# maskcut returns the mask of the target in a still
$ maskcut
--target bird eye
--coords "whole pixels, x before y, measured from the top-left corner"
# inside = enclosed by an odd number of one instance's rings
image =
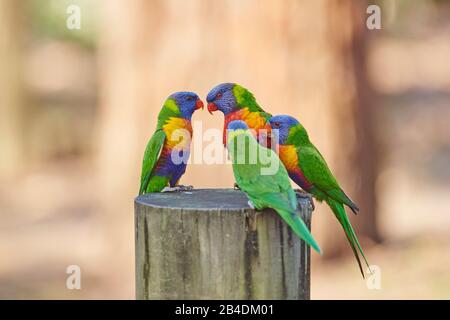
[[[278,122],[274,122],[274,127],[276,128],[280,128],[280,123]]]
[[[185,99],[188,101],[192,101],[193,99],[193,97],[191,96],[189,96]]]
[[[222,97],[222,93],[220,92],[216,94],[216,99],[218,99]]]

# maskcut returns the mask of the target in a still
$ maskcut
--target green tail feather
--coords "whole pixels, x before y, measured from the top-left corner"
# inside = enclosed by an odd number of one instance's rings
[[[366,258],[352,226],[351,225],[344,208],[343,204],[331,199],[327,199],[326,201],[332,210],[338,220],[342,226],[346,234],[348,240],[351,246],[353,252],[357,260],[363,278],[365,277],[360,258],[358,251],[364,259],[365,263],[370,270],[369,264]]]
[[[297,216],[297,214],[291,214],[290,212],[282,210],[276,210],[286,222],[291,227],[295,234],[305,241],[308,244],[316,251],[321,255],[321,250],[319,246],[315,240],[307,227],[301,218]],[[296,217],[294,219],[293,215]]]

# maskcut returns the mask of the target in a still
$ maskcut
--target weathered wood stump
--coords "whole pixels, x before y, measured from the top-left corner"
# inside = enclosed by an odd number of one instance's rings
[[[268,210],[257,212],[248,207],[246,194],[240,191],[228,189],[204,189],[187,192],[147,194],[136,198],[135,203],[136,279],[136,299],[310,299],[310,249],[290,229],[274,211]],[[312,208],[307,198],[299,198],[302,219],[310,226]]]

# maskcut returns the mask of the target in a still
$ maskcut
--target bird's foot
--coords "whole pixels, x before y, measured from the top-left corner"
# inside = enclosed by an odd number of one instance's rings
[[[191,185],[180,185],[176,186],[179,188],[179,191],[191,191],[195,188]]]
[[[312,210],[315,210],[315,206],[314,201],[312,195],[300,189],[295,189],[296,194],[298,198],[307,198],[311,204]]]
[[[234,183],[234,185],[233,189],[236,190],[241,190],[237,183]]]
[[[250,200],[248,200],[248,204],[251,209],[256,210],[256,208],[252,201]]]
[[[179,192],[190,191],[194,189],[194,187],[190,185],[184,186],[186,185],[177,185],[179,186],[171,187],[166,187],[160,192]]]

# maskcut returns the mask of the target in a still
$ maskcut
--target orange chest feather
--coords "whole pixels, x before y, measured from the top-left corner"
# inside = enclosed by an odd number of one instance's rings
[[[223,135],[223,140],[226,144],[226,132],[228,125],[231,121],[238,120],[242,120],[247,124],[250,129],[257,131],[256,134],[258,134],[260,129],[264,129],[267,130],[267,135],[269,135],[271,128],[264,117],[258,112],[249,112],[248,108],[244,108],[225,116],[224,130]]]
[[[280,159],[283,163],[289,172],[290,171],[294,171],[298,169],[298,163],[299,165],[297,151],[295,147],[296,146],[288,145],[280,145],[279,148],[279,155]]]
[[[258,112],[250,112],[247,108],[243,108],[226,116],[225,120],[225,124],[228,125],[228,123],[234,120],[241,120],[245,122],[246,122],[250,129],[258,130],[259,129],[268,127],[266,119]]]
[[[165,147],[172,149],[183,150],[188,150],[190,146],[191,141],[193,132],[191,122],[185,119],[172,117],[167,120],[163,127],[163,131],[165,132],[166,136]]]

